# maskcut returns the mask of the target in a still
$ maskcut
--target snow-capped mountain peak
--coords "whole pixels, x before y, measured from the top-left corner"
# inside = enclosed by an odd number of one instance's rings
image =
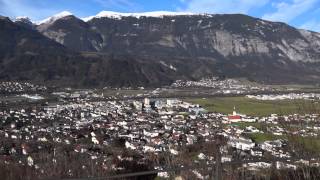
[[[46,23],[52,23],[57,20],[64,17],[68,16],[73,15],[73,14],[67,11],[62,11],[64,12],[61,12],[45,19],[37,22],[34,22],[38,25]]]
[[[14,22],[24,26],[25,27],[29,28],[33,28],[33,24],[29,17],[25,16],[17,16],[19,17],[15,17],[15,19],[13,19]]]
[[[31,21],[29,17],[25,16],[19,16],[15,18],[15,21]]]
[[[101,11],[101,12],[94,16],[92,16],[86,17],[81,19],[87,22],[95,18],[101,18],[105,17],[109,18],[120,19],[123,17],[134,17],[138,18],[143,17],[158,17],[160,18],[164,16],[170,16],[189,15],[194,15],[193,13],[185,12],[178,12],[160,11],[147,12],[135,13],[124,13],[109,11]]]

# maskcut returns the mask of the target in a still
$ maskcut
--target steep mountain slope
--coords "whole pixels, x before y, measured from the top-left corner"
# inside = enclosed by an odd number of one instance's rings
[[[49,25],[41,25],[37,28],[48,37],[54,39],[72,49],[86,51],[96,51],[106,53],[132,54],[155,55],[167,55],[193,57],[204,57],[217,58],[240,57],[244,55],[266,55],[276,57],[280,59],[288,59],[294,61],[319,61],[320,45],[320,35],[316,33],[306,31],[298,30],[283,23],[279,23],[269,22],[243,15],[185,15],[156,17],[134,16],[122,16],[121,15],[91,17],[87,23],[83,22],[82,23],[73,16],[62,18]],[[74,46],[85,43],[90,45],[79,48]],[[91,36],[82,36],[82,34],[91,34]],[[67,33],[70,37],[66,36]]]
[[[17,25],[6,18],[0,18],[0,60],[1,64],[0,73],[0,78],[8,80],[30,80],[34,81],[53,80],[55,76],[59,76],[65,74],[68,76],[68,69],[62,69],[62,67],[68,67],[69,58],[67,54],[71,53],[65,47],[58,43],[45,37],[38,32],[26,27]],[[60,64],[66,64],[66,66],[58,65]],[[60,72],[56,74],[53,72],[59,72]]]
[[[26,28],[33,29],[37,28],[36,27],[28,17],[17,17],[14,22],[17,24]]]
[[[89,24],[86,23],[72,15],[68,15],[58,19],[52,22],[42,23],[36,28],[44,35],[68,47],[73,50],[78,51],[91,51],[89,52],[96,51],[100,48],[100,43],[101,45],[103,40],[101,35],[92,30]]]
[[[320,47],[320,34],[308,31],[296,29],[283,23],[271,22],[239,14],[231,15],[214,15],[170,14],[162,16],[158,13],[144,14],[119,14],[108,12],[84,19],[88,22],[77,19],[73,16],[62,18],[48,25],[41,25],[37,28],[49,38],[54,39],[71,49],[78,51],[98,52],[106,54],[127,55],[142,60],[158,62],[174,65],[176,73],[183,74],[187,78],[197,79],[203,76],[214,75],[219,75],[233,77],[244,77],[261,82],[272,83],[308,83],[316,81],[319,77]],[[82,28],[74,26],[75,22],[82,24]],[[83,34],[91,34],[91,36],[83,36]]]
[[[80,86],[128,86],[157,85],[166,84],[173,81],[175,76],[170,68],[159,67],[159,63],[154,63],[142,62],[133,58],[127,57],[102,56],[96,55],[84,55],[73,52],[67,49],[62,45],[54,41],[49,39],[38,32],[29,28],[15,24],[7,18],[1,16],[0,21],[0,80],[7,80],[30,81],[40,83],[45,83],[55,85]]]
[[[38,32],[26,27],[18,25],[14,23],[9,19],[5,17],[0,17],[0,35],[1,33],[0,40],[0,56],[3,57],[7,56],[28,55],[46,54],[48,55],[60,55],[66,53],[67,51],[64,46],[54,41],[44,37]]]
[[[30,24],[25,18],[14,23],[5,17],[0,17],[0,79],[24,80],[50,83],[58,85],[93,86],[157,86],[171,83],[175,80],[180,79],[196,80],[206,76],[224,76],[234,78],[243,77],[247,79],[264,83],[314,83],[320,81],[320,37],[318,33],[302,30],[298,30],[283,23],[269,22],[243,15],[204,15],[165,13],[159,12],[155,13],[121,14],[106,12],[82,20],[67,12],[63,12],[47,19],[37,24]]]

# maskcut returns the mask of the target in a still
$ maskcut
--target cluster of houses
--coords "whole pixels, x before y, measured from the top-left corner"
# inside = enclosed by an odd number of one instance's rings
[[[104,96],[102,92],[102,94],[98,94],[96,93],[92,90],[85,90],[73,91],[69,90],[71,91],[65,91],[53,92],[52,95],[56,96],[62,99],[69,100],[89,100],[95,98],[103,98]]]
[[[34,92],[43,91],[47,90],[47,87],[39,85],[32,84],[27,82],[21,82],[7,81],[5,82],[0,82],[0,93],[12,93],[29,92]]]
[[[253,161],[243,165],[251,169],[269,167],[268,163],[263,161],[266,154],[279,159],[279,168],[293,168],[296,161],[302,159],[296,159],[292,154],[292,149],[287,148],[287,142],[281,136],[290,133],[302,136],[318,136],[320,125],[316,124],[292,131],[280,126],[279,121],[292,122],[315,122],[320,117],[316,114],[301,116],[297,115],[285,116],[280,117],[274,114],[267,117],[251,117],[237,113],[235,107],[232,114],[228,115],[208,112],[198,105],[176,99],[154,99],[111,101],[88,101],[88,93],[92,97],[100,96],[96,94],[81,91],[74,93],[55,93],[62,97],[71,97],[77,100],[59,104],[49,105],[38,108],[18,109],[9,109],[0,111],[0,155],[0,161],[7,163],[18,163],[41,169],[41,166],[37,160],[37,153],[45,148],[49,143],[58,146],[70,146],[73,152],[90,156],[92,160],[98,159],[103,156],[97,148],[104,149],[112,147],[114,144],[121,143],[124,147],[142,155],[151,153],[157,155],[164,152],[170,153],[173,157],[179,155],[186,146],[193,145],[202,142],[214,141],[217,134],[224,136],[228,141],[221,150],[223,162],[232,161],[234,156],[234,152],[238,152],[241,158]],[[252,134],[270,134],[277,139],[260,142],[250,138]],[[211,163],[212,159],[199,149],[198,159]],[[254,123],[261,123],[267,125],[263,128],[255,127]],[[245,128],[239,126],[239,123],[249,123]],[[56,147],[48,150],[53,152]],[[225,150],[232,148],[232,152]]]
[[[256,91],[262,91],[273,90],[270,87],[261,85],[254,85],[246,83],[244,83],[238,80],[234,79],[226,79],[222,80],[217,77],[214,77],[210,78],[203,78],[198,81],[178,80],[174,82],[171,86],[174,87],[201,87],[218,89],[223,90],[229,90],[232,92],[236,91],[236,90],[241,92]]]
[[[319,100],[320,98],[320,94],[316,93],[290,93],[286,94],[271,94],[253,95],[247,95],[246,97],[253,99],[262,100],[296,100],[300,99],[307,100]]]

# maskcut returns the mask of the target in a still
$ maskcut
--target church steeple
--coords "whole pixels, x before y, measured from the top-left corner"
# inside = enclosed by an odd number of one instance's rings
[[[233,111],[233,115],[237,115],[236,109],[234,105]]]

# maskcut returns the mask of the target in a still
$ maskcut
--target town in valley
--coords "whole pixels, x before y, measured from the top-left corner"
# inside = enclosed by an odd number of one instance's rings
[[[0,0],[0,180],[204,180],[320,180],[320,0],[132,0]]]
[[[307,105],[317,111],[320,94],[314,93],[304,93],[290,90],[282,91],[276,88],[247,85],[245,86],[236,80],[228,80],[222,83],[218,80],[207,83],[215,88],[203,92],[215,92],[217,96],[228,96],[223,98],[245,99],[249,101],[270,102],[279,100],[297,104],[296,110],[291,113],[274,109],[274,113],[266,114],[255,114],[255,106],[249,110],[253,113],[244,114],[236,104],[229,104],[226,114],[207,104],[215,100],[212,93],[200,98],[203,82],[191,87],[178,87],[176,82],[174,86],[155,89],[119,89],[115,91],[107,88],[101,89],[93,89],[49,88],[28,83],[10,82],[2,82],[1,87],[0,135],[1,139],[0,148],[1,167],[8,168],[14,168],[19,171],[26,171],[33,177],[45,178],[52,177],[99,177],[143,171],[156,171],[147,177],[168,179],[187,175],[193,179],[209,179],[218,163],[222,165],[223,177],[234,176],[230,169],[239,173],[246,172],[246,177],[254,177],[256,173],[267,174],[274,169],[286,171],[295,170],[305,166],[318,167],[320,162],[318,157],[320,145],[319,136],[320,128],[319,113],[300,110]],[[187,90],[191,88],[194,93],[197,86],[200,92],[196,94],[181,94],[187,97],[173,98],[164,96],[168,91]],[[130,91],[131,97],[120,93],[121,91]],[[178,170],[173,172],[173,168]]]

